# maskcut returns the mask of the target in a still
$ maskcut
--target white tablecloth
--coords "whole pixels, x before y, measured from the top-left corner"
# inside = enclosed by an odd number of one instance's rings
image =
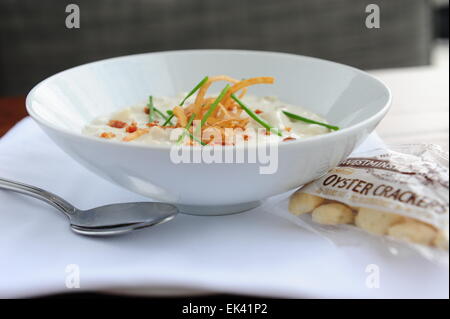
[[[11,192],[0,191],[0,298],[43,295],[51,293],[81,291],[137,291],[155,295],[172,294],[191,294],[196,292],[245,294],[281,297],[346,297],[367,298],[434,297],[449,298],[449,282],[448,269],[436,266],[416,256],[398,258],[364,247],[339,248],[315,234],[309,232],[267,211],[262,207],[241,214],[215,217],[204,217],[181,215],[168,223],[120,237],[100,238],[82,237],[71,232],[64,216],[43,202]],[[25,119],[0,140],[0,176],[35,185],[56,193],[82,209],[115,202],[138,201],[148,200],[99,178],[82,167],[57,148],[31,119]],[[379,288],[371,288],[367,284],[369,265],[375,265],[379,271]],[[77,273],[73,270],[79,270],[80,288],[66,288],[66,281]],[[380,143],[375,135],[365,145]]]

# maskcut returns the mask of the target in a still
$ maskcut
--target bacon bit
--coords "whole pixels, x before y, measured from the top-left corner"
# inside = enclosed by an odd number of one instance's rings
[[[292,128],[291,127],[287,127],[284,129],[288,132],[291,132]]]
[[[125,127],[126,125],[127,127],[127,123],[122,121],[116,120],[110,120],[108,123],[109,126],[111,127],[118,128],[120,129]]]
[[[144,107],[144,112],[145,114],[149,114],[149,108],[148,107]],[[160,122],[157,120],[155,120],[155,122]]]
[[[249,139],[249,135],[245,135],[243,136],[244,140],[244,141],[248,141]]]
[[[151,123],[147,123],[146,126],[151,127],[159,126],[157,122],[158,121],[155,121]],[[168,128],[168,126],[163,127],[166,128]],[[174,126],[171,127],[174,128]]]
[[[102,138],[111,139],[109,138],[114,138],[116,135],[114,133],[110,132],[104,132],[99,136]]]
[[[287,137],[282,140],[282,141],[286,142],[287,141],[296,140],[296,138],[291,137]]]
[[[126,132],[128,133],[132,133],[136,132],[138,128],[136,123],[132,123],[131,125],[126,128]]]
[[[270,130],[266,130],[265,135],[271,135],[271,131]]]
[[[260,114],[264,112],[263,111],[259,109],[257,109],[254,111],[256,114]]]
[[[147,129],[137,129],[135,132],[131,133],[123,138],[123,141],[128,142],[138,138],[143,135],[148,133],[150,131]]]

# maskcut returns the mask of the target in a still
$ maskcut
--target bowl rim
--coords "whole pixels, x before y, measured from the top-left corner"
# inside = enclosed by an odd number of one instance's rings
[[[109,145],[120,145],[124,147],[167,150],[169,150],[175,145],[165,144],[150,144],[124,143],[120,141],[101,139],[63,128],[57,126],[41,117],[31,106],[33,97],[36,91],[42,86],[56,77],[66,72],[85,67],[89,65],[128,59],[135,57],[152,55],[183,54],[221,54],[225,53],[234,54],[238,53],[243,54],[260,54],[270,56],[277,56],[287,58],[301,58],[307,60],[317,61],[322,63],[333,64],[339,67],[348,69],[365,76],[376,82],[386,91],[388,98],[385,104],[380,110],[370,117],[360,122],[345,128],[325,134],[295,140],[284,143],[279,142],[277,147],[284,147],[314,143],[317,141],[326,140],[349,134],[376,121],[383,119],[391,107],[392,101],[392,92],[385,83],[375,76],[357,68],[344,64],[324,59],[308,56],[283,52],[252,50],[228,49],[191,49],[187,50],[174,50],[140,53],[108,58],[94,61],[75,66],[56,73],[44,79],[34,86],[26,96],[26,109],[28,113],[37,123],[70,136],[93,142],[101,143],[105,143]],[[236,148],[245,148],[258,147],[258,145],[250,144],[252,145],[245,144],[243,145],[231,145],[219,146],[224,149]],[[191,146],[185,145],[181,145],[182,148],[197,149],[201,149],[205,147],[200,145]]]

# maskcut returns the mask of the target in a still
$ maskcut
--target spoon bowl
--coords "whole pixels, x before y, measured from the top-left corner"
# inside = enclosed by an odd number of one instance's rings
[[[71,228],[77,234],[93,236],[106,236],[122,234],[131,231],[148,227],[166,222],[174,218],[180,212],[176,206],[164,203],[152,202],[142,202],[113,204],[102,206],[88,210],[82,210],[78,209],[60,197],[42,189],[14,181],[0,178],[0,188],[13,191],[30,196],[45,201],[56,208],[67,216],[70,222]]]
[[[178,209],[173,205],[163,203],[151,202],[138,202],[134,203],[128,203],[114,204],[97,207],[89,210],[77,210],[74,214],[69,217],[71,223],[71,227],[74,232],[84,235],[100,236],[120,234],[139,229],[163,223],[172,219],[178,214]]]

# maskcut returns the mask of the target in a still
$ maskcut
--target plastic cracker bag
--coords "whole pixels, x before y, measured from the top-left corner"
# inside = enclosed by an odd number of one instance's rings
[[[316,232],[331,240],[338,245],[358,245],[369,243],[386,247],[392,254],[400,254],[414,251],[437,263],[448,265],[449,219],[449,174],[448,155],[435,145],[402,145],[389,147],[392,149],[376,149],[367,152],[354,154],[325,175],[281,199],[275,206],[277,212],[298,224]]]

